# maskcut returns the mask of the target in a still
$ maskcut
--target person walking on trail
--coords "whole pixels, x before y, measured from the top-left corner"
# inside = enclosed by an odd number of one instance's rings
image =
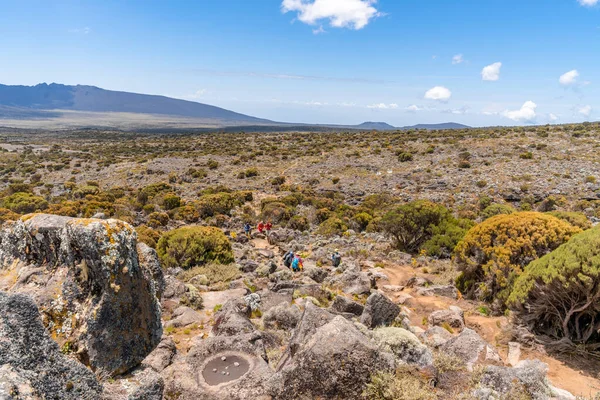
[[[265,228],[267,236],[271,235],[270,234],[270,232],[273,226],[271,222],[269,221],[265,224]]]
[[[303,261],[299,255],[296,255],[293,260],[292,263],[292,269],[294,272],[298,272],[303,270]]]
[[[262,234],[265,228],[265,225],[263,221],[262,221],[258,224],[257,228],[258,232]]]
[[[251,232],[252,228],[249,222],[244,225],[244,230],[245,234],[249,240],[250,238],[251,240]]]
[[[283,259],[284,266],[289,269],[291,268],[292,262],[294,258],[294,253],[290,250],[284,254]]]
[[[339,250],[336,249],[331,258],[333,267],[336,268],[341,264],[341,255],[339,254]]]

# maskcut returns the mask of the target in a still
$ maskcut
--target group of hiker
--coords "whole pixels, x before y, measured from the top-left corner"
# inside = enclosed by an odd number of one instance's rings
[[[299,254],[294,254],[293,250],[288,250],[283,257],[283,262],[284,266],[293,271],[298,272],[303,270],[303,260]],[[257,229],[259,233],[266,233],[267,237],[268,237],[273,226],[269,220],[266,224],[262,221],[257,225]],[[332,254],[331,259],[333,267],[336,268],[340,266],[341,262],[341,255],[339,254],[339,250],[336,249],[334,253]],[[252,234],[252,227],[249,223],[245,223],[244,228],[245,235],[250,239]]]
[[[295,254],[291,249],[284,254],[283,258],[283,262],[284,266],[290,269],[295,272],[303,271],[303,260],[299,254]],[[341,256],[336,248],[335,252],[334,252],[331,257],[333,267],[336,268],[341,264]]]
[[[265,233],[268,237],[273,226],[271,222],[264,223],[264,221],[262,221],[257,225],[257,229],[260,234]],[[246,236],[250,239],[251,239],[252,229],[252,224],[251,226],[249,222],[244,225],[244,231]]]

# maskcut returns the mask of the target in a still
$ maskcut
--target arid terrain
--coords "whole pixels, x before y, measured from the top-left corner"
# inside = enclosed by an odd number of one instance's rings
[[[600,361],[594,329],[597,309],[582,314],[573,325],[572,346],[557,346],[554,327],[535,332],[517,301],[519,280],[531,262],[543,261],[570,238],[589,233],[600,219],[600,124],[589,124],[486,129],[328,132],[152,134],[88,129],[57,131],[0,129],[0,217],[4,225],[0,237],[0,303],[23,301],[19,294],[30,294],[39,310],[42,326],[30,330],[55,342],[75,377],[52,382],[27,365],[15,363],[0,382],[0,398],[20,399],[45,393],[45,398],[134,399],[291,399],[334,398],[407,399],[597,399],[600,392]],[[216,357],[231,358],[231,368],[248,368],[240,377],[210,378]],[[304,259],[304,270],[292,273],[281,260],[289,249]],[[13,314],[0,324],[0,344],[12,335]],[[486,245],[485,229],[503,229],[509,232],[505,243],[495,237]],[[260,221],[274,223],[270,233],[256,231]],[[478,260],[488,247],[496,248],[487,263]],[[18,351],[35,360],[39,348]],[[341,266],[332,265],[331,254],[341,253]],[[101,347],[93,338],[112,334]],[[249,239],[243,234],[246,222],[253,227]],[[597,307],[594,283],[590,303]],[[106,359],[103,350],[123,362]],[[586,270],[593,282],[598,275]]]

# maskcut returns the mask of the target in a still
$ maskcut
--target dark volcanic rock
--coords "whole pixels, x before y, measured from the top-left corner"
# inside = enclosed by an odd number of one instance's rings
[[[375,292],[370,295],[366,302],[364,310],[361,317],[361,323],[368,327],[373,328],[380,326],[386,326],[391,325],[400,312],[400,307],[394,303],[383,294],[379,292]]]
[[[68,358],[62,354],[57,344],[49,337],[42,324],[38,310],[34,302],[27,296],[20,294],[10,295],[0,292],[0,367],[0,399],[9,399],[34,398],[75,400],[82,399],[100,399],[101,387],[92,372],[77,362]],[[15,397],[11,396],[17,392],[21,395]]]
[[[67,344],[76,353],[79,359],[98,373],[111,375],[123,373],[139,364],[157,345],[162,335],[160,306],[156,296],[157,285],[154,278],[161,280],[162,272],[157,270],[156,252],[142,250],[144,254],[139,256],[135,230],[123,221],[111,220],[80,219],[41,214],[33,214],[24,217],[20,220],[6,224],[0,232],[0,265],[9,270],[13,269],[19,274],[30,270],[27,278],[10,287],[10,291],[30,294],[40,308],[44,324],[60,345]]]

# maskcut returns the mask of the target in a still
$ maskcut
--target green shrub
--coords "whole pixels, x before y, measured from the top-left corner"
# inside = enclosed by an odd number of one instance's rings
[[[293,214],[293,210],[285,204],[280,202],[270,202],[263,205],[261,214],[261,218],[266,221],[271,221],[274,223],[279,223],[283,222],[288,221],[292,218]]]
[[[169,193],[164,196],[163,201],[163,206],[165,210],[172,210],[181,206],[181,198],[175,194],[173,193]]]
[[[157,231],[145,225],[142,225],[138,227],[137,226],[136,230],[138,238],[138,242],[144,243],[150,247],[156,249],[157,243],[159,241],[161,234]]]
[[[306,217],[296,215],[292,217],[289,221],[287,225],[288,228],[300,231],[306,231],[310,228],[310,224]]]
[[[553,216],[566,221],[570,223],[571,225],[576,226],[584,230],[590,229],[592,226],[591,222],[588,219],[583,213],[579,212],[554,211],[547,213]]]
[[[219,167],[219,163],[216,161],[211,159],[211,160],[208,161],[206,165],[211,170],[215,170]]]
[[[462,238],[461,232],[467,232],[448,209],[441,205],[424,200],[420,200],[402,205],[385,214],[379,224],[384,231],[391,236],[397,249],[411,253],[417,253],[426,242],[437,236],[428,246],[433,253],[441,254],[451,252],[458,239]],[[441,236],[451,232],[448,242]]]
[[[411,153],[407,152],[403,152],[398,155],[398,160],[401,162],[408,162],[413,160],[413,156]]]
[[[458,219],[451,217],[444,220],[438,225],[431,226],[431,238],[424,242],[420,249],[424,250],[428,256],[442,258],[450,258],[455,247],[463,238],[469,229],[473,227],[475,224],[472,220],[466,219]]]
[[[373,217],[369,214],[365,212],[361,212],[356,214],[352,217],[352,221],[355,226],[356,226],[357,230],[357,231],[361,232],[366,230],[368,225],[370,224],[373,219]]]
[[[43,198],[29,193],[18,192],[6,197],[3,201],[3,206],[8,209],[16,213],[23,214],[31,213],[37,211],[41,211],[45,210],[48,206],[48,202]]]
[[[329,236],[340,235],[348,230],[348,226],[339,218],[334,216],[321,223],[317,231],[318,234]]]
[[[8,186],[8,194],[12,194],[21,192],[24,193],[32,193],[32,189],[31,185],[23,183],[13,183]]]
[[[166,226],[168,223],[170,219],[168,214],[163,212],[154,212],[149,215],[148,216],[148,225],[155,228],[156,227]]]
[[[512,206],[504,204],[493,203],[484,209],[481,214],[483,219],[487,219],[497,215],[506,214],[511,214],[517,211]]]
[[[495,306],[496,310],[502,309],[516,279],[526,265],[560,246],[581,230],[564,221],[547,214],[532,212],[518,212],[508,215],[497,215],[472,228],[455,248],[455,261],[461,274],[457,280],[457,287],[468,297],[490,302],[496,300]]]
[[[218,214],[229,215],[234,208],[242,204],[242,202],[232,193],[223,193],[209,194],[200,197],[196,202],[196,206],[201,218],[206,218],[214,216]]]
[[[508,302],[520,321],[526,325],[546,343],[567,345],[578,344],[600,344],[600,226],[574,236],[565,244],[541,258],[530,263],[516,281]]]
[[[200,214],[194,206],[189,205],[185,205],[174,210],[174,219],[182,221],[189,223],[194,223],[198,221],[200,217]]]
[[[187,269],[209,263],[228,264],[234,261],[231,244],[223,232],[219,229],[215,227],[187,226],[170,231],[164,234],[159,241],[157,245],[157,251],[163,266],[167,268],[179,267]]]

